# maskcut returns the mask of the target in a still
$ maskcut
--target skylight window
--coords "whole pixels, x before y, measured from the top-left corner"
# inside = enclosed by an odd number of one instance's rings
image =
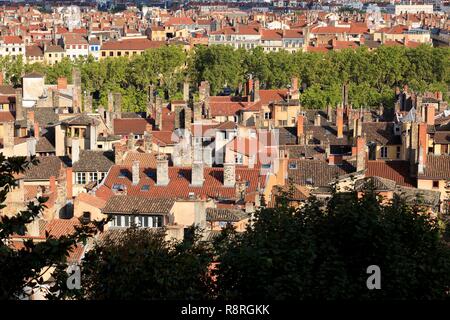
[[[144,185],[141,187],[141,191],[149,191],[150,187],[149,185]]]

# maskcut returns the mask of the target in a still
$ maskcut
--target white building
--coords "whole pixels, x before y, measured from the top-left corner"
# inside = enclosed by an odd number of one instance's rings
[[[429,14],[433,13],[433,5],[431,4],[425,4],[421,5],[415,4],[402,4],[400,5],[395,5],[395,15],[398,15],[402,13],[419,13],[423,12],[427,14]]]

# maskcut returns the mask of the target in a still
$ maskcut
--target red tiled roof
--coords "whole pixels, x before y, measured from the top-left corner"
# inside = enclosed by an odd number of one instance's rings
[[[23,43],[23,41],[21,37],[17,36],[5,36],[4,35],[3,40],[5,43],[6,44],[19,44]]]
[[[194,24],[194,21],[189,17],[170,17],[165,23],[165,25],[169,26],[174,25],[190,25]]]
[[[11,122],[15,120],[15,119],[12,113],[8,111],[0,111],[0,123],[3,122]],[[6,103],[8,102],[3,102]],[[3,98],[2,96],[1,98]],[[6,98],[8,98],[7,96]]]
[[[370,177],[375,176],[384,178],[389,179],[395,181],[398,185],[410,187],[414,187],[415,183],[413,179],[409,177],[411,176],[409,171],[410,165],[408,161],[392,161],[372,160],[368,160],[367,163],[367,170],[365,174],[366,177]]]
[[[125,186],[127,195],[133,195],[154,198],[188,198],[191,191],[196,195],[212,197],[213,198],[220,197],[234,199],[236,195],[235,188],[223,187],[223,168],[204,168],[204,182],[202,187],[195,187],[191,186],[191,168],[173,167],[168,168],[170,183],[166,186],[155,186],[156,170],[151,168],[140,168],[140,182],[136,185],[132,185],[131,176],[131,166],[115,165],[111,169],[104,182],[104,186],[111,189],[114,184],[121,184]],[[256,192],[258,185],[258,181],[264,187],[265,177],[260,175],[260,169],[249,169],[240,167],[236,167],[236,181],[250,181],[246,192]],[[141,191],[142,185],[149,185],[149,191]],[[126,173],[127,177],[118,177],[121,171]],[[104,189],[101,193],[105,194]]]
[[[419,179],[441,179],[450,180],[450,155],[427,155],[427,159],[423,174],[419,174]]]
[[[81,193],[75,198],[78,200],[88,204],[92,206],[100,209],[104,207],[106,203],[107,202],[103,199],[90,194],[85,193]]]
[[[145,132],[147,124],[151,124],[149,119],[139,118],[126,118],[124,119],[114,119],[113,122],[114,134],[117,135],[127,135],[131,133],[131,132],[138,135],[142,135]]]

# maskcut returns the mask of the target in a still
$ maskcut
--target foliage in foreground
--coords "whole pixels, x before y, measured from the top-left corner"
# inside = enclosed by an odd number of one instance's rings
[[[40,197],[34,201],[29,202],[26,207],[16,215],[11,217],[4,216],[0,218],[0,300],[17,299],[23,295],[24,289],[43,284],[44,280],[42,276],[53,265],[57,263],[65,263],[75,244],[84,242],[98,230],[94,226],[80,225],[74,233],[57,239],[47,235],[43,241],[35,242],[29,240],[23,241],[23,247],[19,250],[15,250],[12,243],[8,240],[11,236],[24,235],[28,224],[38,217],[45,207],[46,198]],[[17,184],[16,176],[23,173],[27,168],[38,163],[37,158],[26,159],[25,157],[10,157],[6,159],[0,152],[0,209],[6,208],[5,202],[8,194]]]
[[[359,200],[355,194],[335,194],[324,209],[317,200],[313,199],[302,209],[294,209],[284,205],[274,209],[263,209],[257,215],[255,222],[245,233],[239,234],[228,231],[228,235],[222,239],[226,244],[220,243],[219,265],[216,271],[218,296],[225,299],[240,299],[253,298],[278,299],[447,299],[450,286],[450,248],[443,240],[437,221],[422,213],[420,207],[410,207],[398,198],[386,206],[382,206],[374,193],[369,191]],[[367,274],[367,266],[378,265],[381,271],[381,290],[367,290],[366,281],[371,274]]]

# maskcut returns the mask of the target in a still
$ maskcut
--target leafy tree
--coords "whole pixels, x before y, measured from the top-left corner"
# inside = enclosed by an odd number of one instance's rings
[[[227,235],[216,242],[219,263],[214,273],[217,277],[217,294],[220,299],[243,299],[250,298],[282,300],[289,299],[447,299],[450,283],[450,248],[443,240],[437,221],[421,211],[420,206],[408,206],[399,198],[386,205],[381,205],[380,200],[372,190],[368,190],[362,197],[358,198],[355,192],[335,193],[326,206],[313,198],[302,208],[296,209],[289,207],[283,201],[279,207],[262,209],[245,232],[241,234],[227,230]],[[381,290],[368,290],[366,283],[369,276],[366,269],[372,265],[380,266],[381,273]]]
[[[71,251],[77,243],[84,242],[96,232],[96,226],[80,225],[73,234],[64,236],[57,239],[47,235],[45,241],[35,242],[29,240],[23,241],[23,248],[15,250],[9,242],[10,237],[14,235],[22,235],[26,233],[27,225],[37,218],[44,208],[44,203],[48,200],[42,196],[33,201],[29,202],[26,207],[14,216],[2,216],[0,220],[0,300],[17,299],[23,295],[26,287],[35,288],[36,285],[43,283],[42,275],[52,266],[64,264]],[[17,186],[16,175],[21,174],[28,168],[38,162],[35,157],[28,160],[24,157],[13,157],[5,158],[0,152],[0,209],[5,208],[8,193]]]
[[[60,292],[59,298],[66,297],[92,300],[172,300],[176,299],[185,300],[198,300],[211,298],[212,283],[209,273],[209,266],[212,259],[211,251],[205,243],[199,241],[199,234],[191,228],[192,237],[188,237],[183,241],[169,241],[165,239],[165,232],[142,228],[134,226],[126,229],[119,237],[113,233],[107,234],[102,241],[97,243],[93,249],[85,254],[81,268],[81,290],[66,290],[65,283],[68,274],[64,270],[60,270],[57,277],[59,285],[53,289]]]

